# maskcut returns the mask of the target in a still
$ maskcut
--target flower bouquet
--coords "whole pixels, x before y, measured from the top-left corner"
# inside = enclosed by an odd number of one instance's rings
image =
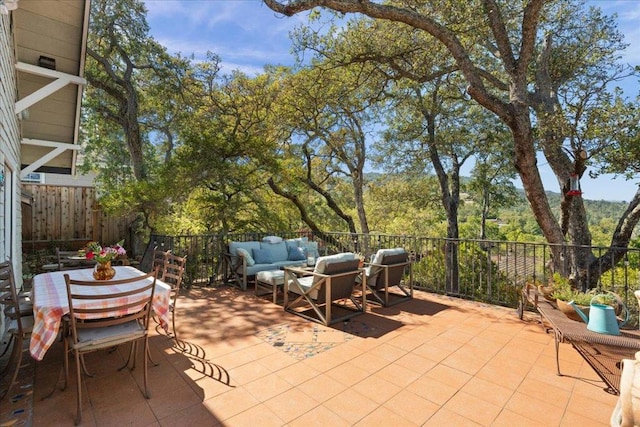
[[[118,256],[126,255],[126,251],[122,245],[124,241],[122,240],[111,246],[102,246],[97,242],[89,242],[85,251],[85,255],[88,260],[94,259],[97,262],[93,273],[95,280],[109,280],[115,276],[115,271],[111,266],[111,262]]]

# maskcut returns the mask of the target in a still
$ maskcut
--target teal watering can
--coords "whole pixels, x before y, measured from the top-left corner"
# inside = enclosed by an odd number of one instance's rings
[[[616,316],[614,308],[606,304],[602,304],[595,302],[600,295],[597,295],[592,298],[590,305],[589,316],[585,315],[572,300],[568,304],[572,306],[578,314],[587,324],[587,329],[599,333],[611,335],[620,335],[620,327],[625,325],[629,318],[629,311],[626,305],[622,304],[623,310],[625,314],[623,321],[619,322]]]

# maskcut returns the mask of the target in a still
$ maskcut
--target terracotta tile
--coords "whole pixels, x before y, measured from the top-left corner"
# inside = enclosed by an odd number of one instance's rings
[[[249,363],[256,361],[256,353],[253,352],[257,350],[263,346],[252,346],[248,348],[243,348],[237,351],[215,358],[214,361],[215,363],[225,367],[225,369],[230,370],[236,367]]]
[[[133,379],[128,373],[123,375],[119,373],[121,375],[114,375],[113,377],[100,379],[94,378],[87,378],[85,385],[86,393],[82,393],[90,398],[91,404],[94,409],[102,409],[112,407],[124,407],[129,404],[133,405],[146,404],[146,400],[139,387]],[[72,389],[75,397],[75,383]],[[153,390],[151,395],[153,398]]]
[[[320,372],[325,372],[345,362],[347,359],[340,354],[336,355],[338,357],[334,357],[333,353],[329,350],[309,358],[305,359],[301,362]]]
[[[577,374],[578,376],[587,380],[598,381],[602,381],[598,375],[592,367],[588,363],[584,362],[584,363],[580,364]],[[579,366],[576,364],[570,364],[568,365]]]
[[[353,385],[361,381],[371,375],[370,371],[362,368],[355,362],[349,362],[337,366],[326,372],[327,376],[336,381],[347,386]]]
[[[416,334],[406,333],[393,338],[387,342],[387,344],[398,348],[407,352],[412,350],[422,344],[423,340],[419,338],[417,339],[415,335]]]
[[[390,425],[396,427],[411,427],[419,425],[408,420],[402,416],[384,407],[379,407],[354,425],[366,427],[371,426],[388,426]]]
[[[458,392],[442,407],[452,411],[479,424],[487,426],[491,424],[502,410],[502,406],[492,404],[481,398],[479,398],[464,392]]]
[[[479,424],[443,407],[435,414],[425,423],[422,425],[425,427],[440,427],[444,426],[451,427],[464,427],[481,426]]]
[[[539,381],[527,376],[518,388],[516,392],[530,396],[547,403],[563,408],[565,408],[571,396],[571,392],[563,388]]]
[[[370,373],[373,373],[392,363],[388,360],[373,354],[372,355],[370,351],[355,358],[350,361],[353,364]]]
[[[493,423],[491,427],[512,427],[516,426],[521,427],[548,427],[544,424],[531,418],[526,417],[506,409],[505,408],[498,416]],[[572,426],[579,425],[583,425],[581,424],[575,424]],[[534,417],[535,417],[535,414],[530,414]]]
[[[544,367],[555,371],[557,367],[556,362],[555,353],[551,354],[547,354],[546,352],[543,352],[534,363],[537,367]],[[561,365],[565,363],[562,360]]]
[[[548,346],[548,342],[540,342],[539,340],[531,339],[532,335],[530,331],[525,332],[521,331],[518,335],[513,338],[509,343],[505,345],[505,349],[511,348],[515,349],[524,350],[530,353],[539,354],[543,352]]]
[[[350,387],[350,389],[365,396],[369,399],[379,404],[382,404],[400,391],[401,387],[393,384],[377,374],[375,374]]]
[[[200,403],[191,407],[185,408],[179,411],[176,411],[165,417],[159,420],[159,424],[163,427],[180,427],[188,425],[195,426],[207,426],[216,427],[222,425],[221,421],[216,418],[205,406]]]
[[[472,376],[469,374],[459,370],[455,368],[450,367],[443,364],[439,364],[425,374],[424,377],[430,378],[457,388],[459,388],[466,384]]]
[[[428,343],[423,344],[412,351],[412,353],[433,361],[439,363],[459,348],[444,348],[434,344],[430,342],[426,342]]]
[[[564,409],[523,394],[516,392],[504,408],[525,417],[530,417],[535,413],[535,419],[541,423],[541,425],[559,425],[559,424],[564,413]]]
[[[228,371],[230,379],[230,384],[233,386],[243,385],[272,373],[272,371],[262,364],[257,362],[255,363],[250,363],[239,366]]]
[[[406,389],[426,399],[439,405],[443,405],[454,395],[458,392],[458,388],[449,385],[432,379],[425,376],[421,377],[421,378],[409,385]]]
[[[150,408],[146,401],[136,401],[134,402],[121,402],[110,405],[103,405],[99,408],[93,407],[93,414],[97,425],[146,425],[155,422],[156,418]]]
[[[230,383],[226,384],[226,377],[222,379],[213,378],[194,371],[189,371],[195,374],[191,380],[186,382],[199,397],[201,401],[203,401],[227,392],[233,389],[233,387]]]
[[[502,348],[498,354],[499,356],[508,358],[526,363],[534,363],[539,357],[543,352],[542,348],[532,350],[526,347],[532,347],[530,346],[521,346],[518,344],[516,344],[512,341]]]
[[[244,389],[242,388],[237,388],[209,399],[205,400],[203,404],[210,413],[218,420],[223,421],[259,404],[259,401]]]
[[[317,376],[297,386],[296,389],[301,391],[320,403],[324,402],[330,399],[348,389],[351,384],[347,385],[339,381],[330,378],[324,376]]]
[[[427,344],[440,349],[449,351],[450,354],[454,352],[462,347],[464,343],[457,339],[457,337],[452,337],[455,339],[452,339],[446,335],[446,331],[445,333],[431,339]]]
[[[263,402],[269,399],[288,390],[292,387],[290,383],[286,381],[280,376],[276,374],[271,374],[244,385],[244,389],[253,395],[258,401]]]
[[[115,353],[99,352],[86,359],[96,376],[84,382],[83,425],[119,425],[133,422],[127,414],[134,413],[136,425],[250,425],[299,426],[401,425],[584,426],[606,425],[618,397],[604,392],[604,384],[568,343],[560,346],[562,376],[556,376],[553,337],[537,325],[534,315],[521,322],[513,310],[418,291],[414,300],[354,318],[350,329],[363,328],[364,336],[350,335],[338,327],[323,327],[283,312],[282,307],[252,296],[254,291],[244,292],[225,286],[218,288],[193,288],[181,298],[180,332],[183,346],[153,331],[150,340],[153,356],[161,365],[148,368],[152,400],[145,400],[139,388],[142,381],[140,362],[134,371],[117,371],[126,357],[126,347]],[[66,392],[57,391],[47,400],[38,399],[53,388],[62,363],[60,344],[35,366],[36,378],[33,425],[71,424],[74,414],[75,383],[73,377]],[[298,360],[300,355],[269,343],[259,332],[285,327],[295,334],[338,345]],[[436,303],[446,306],[441,312],[433,311]],[[0,424],[6,411],[3,404]]]
[[[513,338],[509,335],[506,335],[502,333],[492,330],[485,329],[485,330],[475,337],[486,339],[503,345],[509,342]]]
[[[292,421],[317,406],[318,406],[318,402],[300,390],[289,390],[270,399],[263,403],[267,407],[274,413],[285,422]]]
[[[324,403],[326,407],[346,420],[352,425],[361,420],[376,409],[379,405],[369,398],[364,396],[359,393],[355,393],[351,390],[347,390],[330,399]]]
[[[533,378],[543,383],[551,385],[569,391],[573,389],[577,376],[575,369],[570,369],[572,364],[566,363],[561,363],[561,376],[557,375],[556,369],[548,369],[544,367],[533,366],[526,377]]]
[[[237,427],[254,427],[258,425],[262,427],[279,427],[284,425],[284,421],[263,404],[261,404],[250,408],[228,419],[223,425],[227,425]]]
[[[402,390],[383,404],[384,407],[400,415],[416,425],[421,425],[440,409],[440,405],[434,403],[407,390]]]
[[[183,410],[196,404],[201,403],[201,399],[196,394],[189,385],[183,384],[182,386],[170,387],[164,390],[170,390],[170,392],[159,392],[152,395],[152,398],[147,401],[157,419],[163,418],[174,412]]]
[[[572,395],[576,395],[583,396],[608,405],[614,407],[618,399],[618,395],[611,394],[605,390],[607,386],[605,384],[601,379],[591,381],[576,381],[575,385],[572,391]]]
[[[450,367],[468,374],[473,375],[485,366],[490,358],[481,353],[470,351],[466,346],[453,353],[440,363],[443,365]]]
[[[600,422],[576,413],[567,410],[559,426],[564,427],[572,427],[576,426],[591,427],[596,427],[607,426],[611,425],[609,421],[604,422]],[[610,418],[611,413],[607,414]]]
[[[474,377],[469,380],[460,390],[471,395],[484,400],[489,403],[502,407],[506,404],[513,394],[513,390],[482,379],[477,377]]]
[[[337,359],[345,361],[349,361],[363,353],[360,346],[355,344],[360,341],[364,342],[364,339],[357,338],[345,342],[344,344],[331,349],[332,353]]]
[[[297,363],[298,361],[286,353],[279,351],[275,353],[264,357],[256,362],[264,366],[272,372],[276,372],[282,369],[284,369]]]
[[[606,424],[609,423],[611,415],[616,404],[610,405],[595,400],[588,397],[576,394],[570,397],[567,407],[567,411],[573,413],[600,423]]]
[[[517,337],[542,344],[546,346],[553,342],[553,334],[540,334],[540,325],[525,325],[525,327],[518,333]]]
[[[438,363],[434,361],[423,357],[419,355],[412,352],[405,355],[398,359],[394,363],[416,372],[421,375],[425,373],[434,367]]]
[[[277,375],[293,386],[299,385],[304,382],[321,374],[320,372],[309,366],[301,363],[297,363],[282,369],[276,372],[276,376]]]
[[[455,343],[461,344],[465,344],[474,338],[474,335],[465,330],[458,329],[456,328],[452,328],[439,336],[440,338],[448,340]]]
[[[483,379],[501,386],[514,390],[523,382],[523,374],[512,370],[507,367],[504,367],[494,363],[489,363],[482,368],[475,376],[478,378]]]
[[[164,390],[168,387],[175,387],[179,385],[186,385],[185,379],[183,377],[176,369],[165,361],[164,365],[154,366],[149,365],[148,372],[148,383],[150,391],[159,390],[157,391]],[[131,372],[131,373],[140,387],[143,387],[143,371],[140,367]]]
[[[503,347],[501,344],[491,340],[477,336],[475,336],[467,342],[464,348],[471,349],[481,354],[488,359],[494,358],[496,354],[498,354]]]
[[[394,363],[385,367],[375,374],[377,376],[381,378],[386,380],[391,383],[402,388],[406,387],[421,376],[418,372],[409,369],[397,363]]]
[[[351,347],[355,348],[359,350],[359,352],[351,354],[348,358],[349,360],[360,355],[361,354],[366,352],[375,347],[379,346],[382,343],[375,338],[368,337],[358,337],[346,343],[345,347]]]
[[[383,344],[369,350],[368,355],[375,357],[379,357],[384,360],[390,363],[395,361],[407,354],[407,351],[393,346],[387,343]]]
[[[43,425],[73,425],[76,412],[76,408],[75,386],[64,391],[56,390],[51,397],[41,400],[36,397],[32,421],[32,425],[36,426]],[[83,401],[83,408],[82,425],[96,425],[95,419],[93,415],[93,411],[88,403],[89,402],[85,394]],[[3,400],[2,407],[7,405]]]
[[[292,421],[288,423],[288,426],[293,427],[324,427],[328,426],[337,427],[347,427],[353,425],[323,405],[321,405],[314,408]]]

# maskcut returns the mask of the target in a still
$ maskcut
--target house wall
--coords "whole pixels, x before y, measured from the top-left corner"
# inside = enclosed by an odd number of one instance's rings
[[[17,91],[14,42],[11,15],[0,15],[0,166],[5,178],[4,183],[0,189],[0,249],[0,262],[12,258],[14,265],[14,269],[17,285],[22,287],[21,240],[21,193],[19,176],[20,170],[20,129],[18,120],[14,111]],[[2,320],[2,327],[4,330],[4,324]]]

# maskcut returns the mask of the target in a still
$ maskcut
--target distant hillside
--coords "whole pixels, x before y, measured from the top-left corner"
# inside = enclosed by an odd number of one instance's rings
[[[628,202],[583,199],[586,210],[588,219],[590,226],[597,226],[608,228],[614,226],[628,207]],[[511,207],[500,210],[498,217],[515,217],[520,216],[533,219],[533,215],[525,196],[524,191],[519,189],[518,191],[521,196],[521,202]],[[560,193],[548,191],[546,193],[552,210],[557,214],[559,214],[561,199]]]

